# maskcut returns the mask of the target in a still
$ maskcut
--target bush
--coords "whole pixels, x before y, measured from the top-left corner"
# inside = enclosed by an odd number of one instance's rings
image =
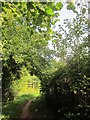
[[[80,58],[72,57],[73,58],[69,61],[68,61],[66,65],[59,68],[59,70],[58,70],[51,75],[53,76],[49,79],[48,77],[46,84],[43,84],[44,87],[41,88],[44,88],[44,94],[46,95],[46,99],[51,107],[56,113],[58,116],[62,116],[64,119],[64,117],[68,119],[68,118],[72,119],[70,118],[76,119],[74,118],[80,119],[84,118],[88,118],[90,117],[89,113],[90,107],[90,74],[90,68],[89,63],[90,59],[89,56],[84,55]]]

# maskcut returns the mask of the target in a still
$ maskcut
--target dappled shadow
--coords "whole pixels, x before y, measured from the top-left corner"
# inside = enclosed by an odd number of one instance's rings
[[[39,119],[48,120],[57,120],[58,119],[54,112],[50,107],[50,105],[49,107],[46,101],[45,96],[40,96],[42,97],[38,97],[33,101],[32,101],[31,105],[29,107],[30,112],[32,116],[31,120],[41,120]],[[30,116],[29,117],[30,119]]]
[[[54,99],[52,98],[55,98],[55,97],[50,98],[50,101],[49,99],[47,100],[45,96],[37,97],[37,98],[34,102],[33,100],[30,106],[29,105],[30,114],[32,115],[32,119],[30,120],[41,120],[39,119],[46,120],[62,120],[60,119],[65,120],[81,120],[79,119],[83,120],[84,118],[87,119],[90,117],[90,108],[79,106],[77,105],[76,107],[71,104],[70,101],[67,100],[67,96],[65,95],[63,95],[62,100],[63,103],[59,105],[60,101],[59,97],[58,99],[56,98],[56,100]],[[71,100],[72,99],[69,95],[69,99]]]

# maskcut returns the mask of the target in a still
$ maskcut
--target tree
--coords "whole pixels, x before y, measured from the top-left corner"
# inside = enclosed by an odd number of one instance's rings
[[[2,17],[1,21],[2,25],[2,35],[3,55],[2,54],[3,61],[3,82],[4,84],[6,80],[7,82],[8,80],[7,85],[3,86],[3,89],[6,89],[8,86],[8,90],[7,91],[9,95],[9,88],[10,83],[12,80],[16,80],[18,77],[19,76],[20,78],[20,68],[21,70],[24,65],[26,67],[28,71],[31,75],[36,74],[34,75],[40,76],[42,72],[43,68],[44,68],[48,65],[44,64],[48,62],[46,60],[43,55],[43,54],[48,45],[48,41],[49,41],[51,37],[50,34],[51,29],[51,25],[55,18],[55,15],[54,10],[59,10],[62,8],[62,4],[60,1],[59,4],[49,3],[47,2],[43,3],[37,2],[39,3],[31,2],[20,2],[16,3],[12,2],[5,2],[3,3],[2,4]],[[12,63],[12,64],[9,63],[11,59]],[[7,70],[7,73],[9,74],[6,74],[5,70]],[[12,69],[12,67],[13,63],[14,65]],[[16,75],[18,72],[18,76]],[[6,95],[6,92],[5,94],[2,95]],[[11,55],[12,57],[12,58],[10,57]],[[13,72],[14,70],[15,72],[15,73]]]
[[[57,30],[54,34],[53,43],[55,47],[55,51],[60,54],[55,54],[53,51],[53,56],[56,56],[56,58],[60,58],[57,63],[59,63],[59,68],[50,75],[52,76],[48,76],[46,80],[47,81],[43,86],[42,88],[46,97],[46,98],[51,106],[55,113],[56,111],[57,116],[63,119],[69,119],[67,118],[74,119],[78,119],[89,118],[90,104],[88,101],[90,100],[90,89],[88,89],[90,85],[90,77],[89,72],[90,74],[90,68],[89,63],[90,59],[88,45],[88,34],[86,34],[87,29],[88,31],[88,27],[87,16],[83,17],[83,13],[85,14],[85,6],[82,6],[80,10],[82,11],[82,13],[76,13],[76,18],[73,19],[73,21],[67,20],[65,20],[65,29],[66,27],[68,28],[67,32],[64,28],[64,26],[59,26],[60,31],[58,33]],[[65,63],[60,66],[60,60],[65,61]],[[66,51],[69,49],[71,51]],[[68,58],[68,54],[70,54],[69,56]],[[53,98],[54,102],[52,100]]]

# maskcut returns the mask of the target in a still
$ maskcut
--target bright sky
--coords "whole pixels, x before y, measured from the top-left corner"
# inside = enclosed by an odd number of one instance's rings
[[[75,17],[75,13],[71,10],[67,10],[66,7],[66,6],[65,4],[60,12],[60,19],[62,23],[63,19],[68,19],[66,18],[71,19]]]
[[[72,10],[67,10],[66,5],[67,7],[67,3],[65,2],[63,2],[63,8],[59,11],[60,17],[59,15],[60,21],[60,23],[63,24],[63,20],[65,19],[69,19],[73,20],[74,17],[75,19],[76,15]],[[84,2],[81,2],[81,5],[83,3],[87,5],[88,7],[88,3],[86,2],[85,1],[85,0],[70,0],[73,1],[75,3],[77,1],[79,2],[82,1]],[[76,8],[78,11],[79,12],[80,12],[80,8],[76,6]],[[64,1],[71,1],[69,0],[61,0]],[[57,1],[58,1],[59,0],[57,0]],[[58,26],[58,23],[57,24]]]
[[[71,10],[67,10],[66,5],[67,7],[67,3],[63,2],[63,8],[59,11],[60,17],[59,15],[60,21],[61,22],[57,22],[56,25],[55,30],[58,30],[58,26],[59,24],[63,25],[64,19],[69,19],[74,20],[72,19],[76,17],[76,14]],[[50,40],[49,45],[49,46],[52,50],[53,49],[52,42]],[[76,9],[79,11],[80,9],[77,7]],[[79,1],[81,0],[78,0]],[[84,3],[85,3],[85,2],[84,1]],[[86,4],[87,4],[87,3],[86,2]],[[76,0],[75,0],[75,1],[76,1]]]
[[[59,15],[60,21],[61,22],[57,22],[56,25],[55,30],[58,30],[58,26],[60,23],[62,26],[64,21],[62,20],[67,19],[72,19],[76,16],[74,12],[71,10],[67,10],[65,1],[63,4],[63,8],[59,11],[60,17]],[[52,43],[53,42],[49,41],[49,46],[52,50],[53,48]]]
[[[60,14],[59,19],[60,17],[60,24],[63,24],[64,21],[62,20],[67,19],[71,19],[75,18],[76,14],[71,10],[67,10],[66,6],[66,2],[65,4],[64,2],[63,7],[59,13]],[[58,27],[58,22],[57,25]]]

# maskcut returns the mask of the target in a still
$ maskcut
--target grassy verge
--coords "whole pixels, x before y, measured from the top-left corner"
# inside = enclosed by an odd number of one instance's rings
[[[10,102],[9,102],[5,105],[3,105],[3,109],[2,114],[3,112],[2,118],[4,118],[8,120],[10,120],[12,118],[19,118],[19,114],[20,116],[22,106],[29,100],[31,99],[35,99],[35,96],[31,95],[24,95],[17,97],[14,101]]]
[[[13,101],[9,101],[4,104],[3,103],[2,110],[2,114],[1,118],[5,118],[5,120],[11,120],[11,118],[19,118],[19,116],[21,112],[21,110],[24,104],[29,100],[35,99],[36,97],[40,95],[39,88],[39,86],[38,86],[34,88],[28,86],[28,83],[33,83],[33,81],[38,81],[38,78],[35,76],[24,76],[24,77],[18,80],[13,81],[11,85],[11,88],[14,96],[14,100]]]

